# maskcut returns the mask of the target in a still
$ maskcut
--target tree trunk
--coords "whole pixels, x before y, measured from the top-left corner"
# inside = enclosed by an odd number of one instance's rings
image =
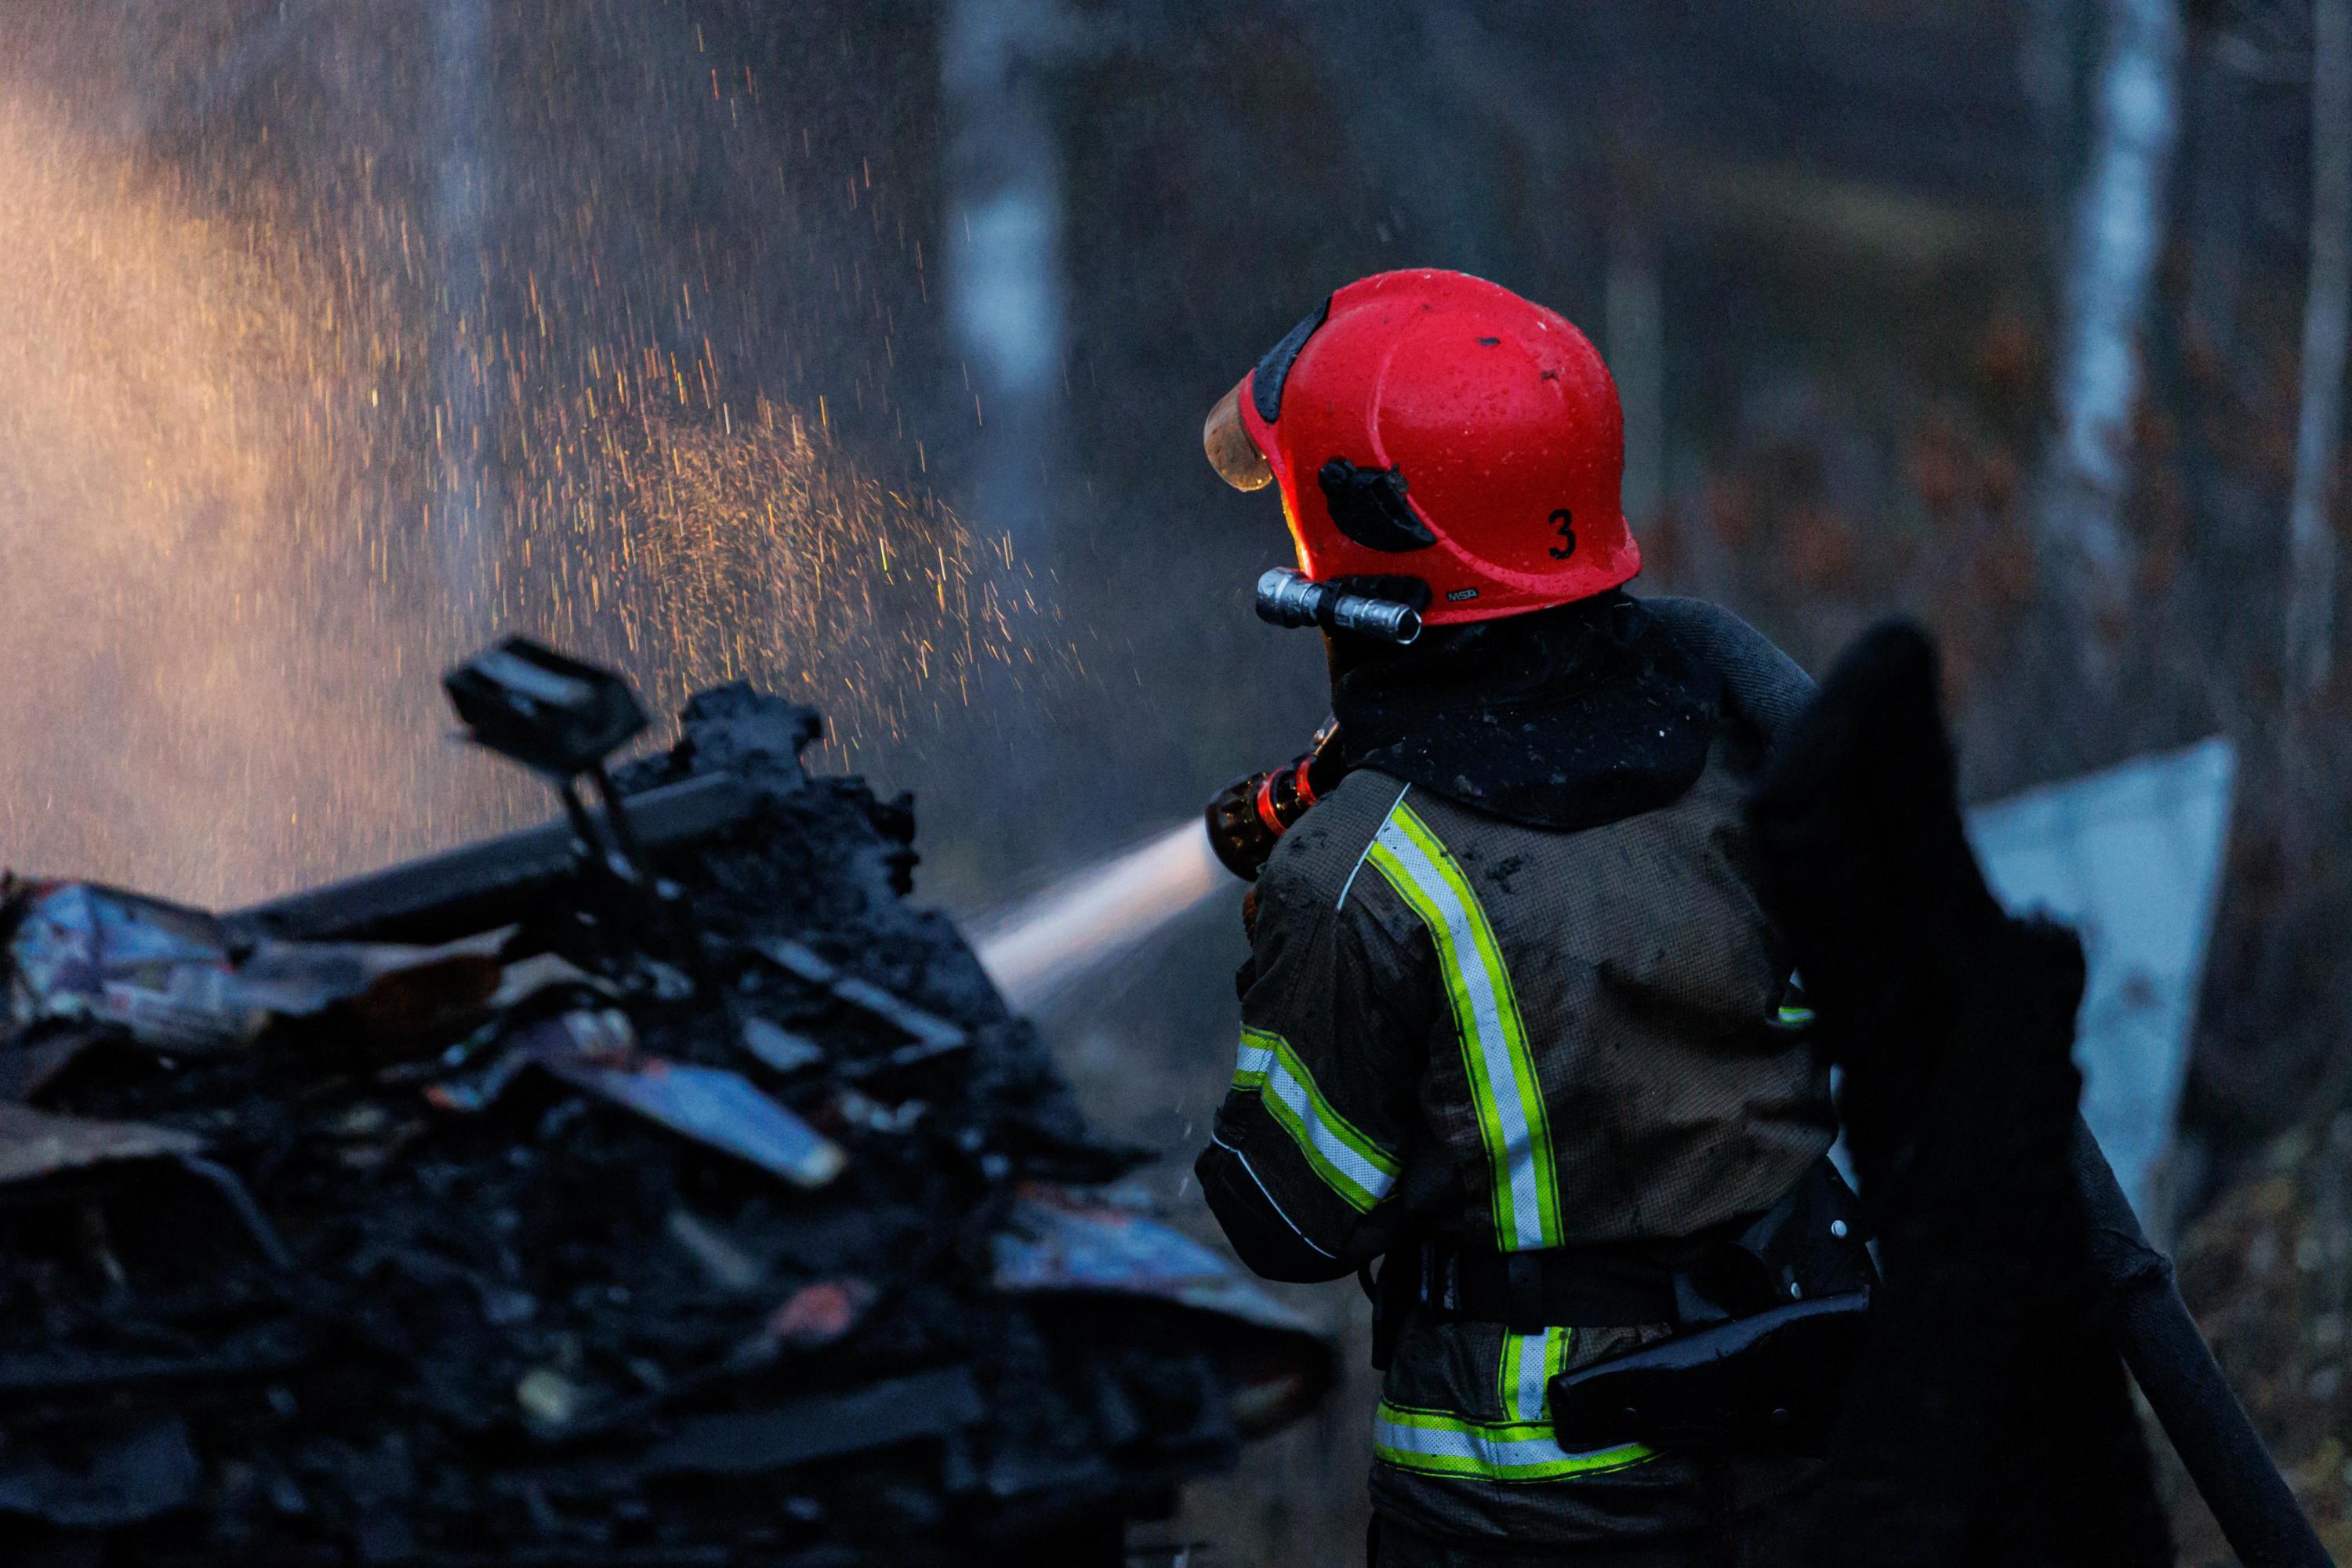
[[[1046,98],[1045,70],[1067,45],[1071,22],[1057,0],[953,0],[942,40],[942,85],[950,119],[950,195],[946,226],[950,321],[970,376],[980,452],[975,523],[983,533],[1010,537],[1014,554],[1049,565],[1054,428],[1053,389],[1063,374],[1066,324],[1062,252],[1064,209],[1062,163]]]
[[[449,634],[470,646],[497,626],[495,508],[490,494],[488,368],[485,362],[488,290],[487,286],[490,21],[488,0],[441,0],[435,15],[435,71],[438,100],[433,147],[433,215],[437,243],[438,286],[433,345],[438,393],[435,456],[441,478],[431,515],[432,550],[441,589],[443,623]]]
[[[2331,503],[2339,447],[2347,321],[2347,293],[2352,291],[2352,256],[2347,255],[2347,226],[2352,226],[2352,0],[2315,0],[2312,82],[2312,223],[2301,367],[2301,406],[2295,470],[2289,515],[2289,579],[2287,586],[2286,664],[2291,694],[2308,700],[2327,681],[2332,658],[2336,563]]]
[[[1648,238],[1631,221],[1621,220],[1612,230],[1604,289],[1605,338],[1608,362],[1618,386],[1623,416],[1624,455],[1622,510],[1636,531],[1654,522],[1661,508],[1666,478],[1665,381],[1663,359],[1663,307],[1656,254]]]
[[[2066,328],[2057,384],[2060,426],[2042,520],[2046,545],[2074,606],[2096,611],[2121,605],[2127,584],[2131,553],[2117,519],[2129,482],[2130,423],[2141,380],[2137,341],[2147,307],[2163,232],[2167,171],[2178,131],[2182,27],[2177,0],[2108,0],[2109,27],[2096,89],[2090,153],[2076,209],[2069,273],[2063,283]]]

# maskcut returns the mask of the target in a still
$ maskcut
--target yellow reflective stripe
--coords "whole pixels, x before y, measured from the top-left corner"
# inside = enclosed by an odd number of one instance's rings
[[[1620,1470],[1654,1458],[1656,1451],[1637,1442],[1575,1454],[1560,1449],[1548,1424],[1524,1422],[1476,1423],[1443,1412],[1414,1410],[1382,1400],[1375,1411],[1374,1447],[1376,1458],[1398,1468],[1426,1475],[1508,1482],[1559,1480]]]
[[[1549,1420],[1549,1381],[1561,1370],[1572,1328],[1552,1327],[1533,1334],[1505,1333],[1498,1371],[1498,1392],[1503,1409],[1513,1421],[1538,1424]]]
[[[1505,1251],[1558,1247],[1561,1239],[1557,1167],[1543,1100],[1511,982],[1490,924],[1461,868],[1427,825],[1400,799],[1375,837],[1367,858],[1431,931],[1445,982],[1491,1175],[1491,1202],[1498,1245]]]
[[[1559,1246],[1563,1234],[1559,1210],[1557,1170],[1543,1097],[1511,981],[1491,926],[1465,874],[1425,822],[1401,803],[1394,815],[1400,826],[1420,847],[1450,886],[1465,911],[1467,928],[1493,992],[1519,1115],[1517,1121],[1524,1125],[1525,1144],[1511,1144],[1513,1187],[1520,1186],[1524,1175],[1533,1178],[1540,1230],[1530,1237],[1523,1221],[1519,1245],[1526,1247]],[[1507,1131],[1515,1121],[1507,1110],[1501,1118]]]
[[[1330,1106],[1288,1043],[1269,1030],[1243,1029],[1233,1089],[1258,1093],[1266,1110],[1289,1134],[1318,1177],[1349,1205],[1360,1212],[1372,1208],[1393,1187],[1402,1164]]]

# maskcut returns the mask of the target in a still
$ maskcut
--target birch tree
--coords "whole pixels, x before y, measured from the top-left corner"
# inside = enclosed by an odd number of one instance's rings
[[[432,514],[433,552],[442,588],[444,626],[462,641],[475,641],[495,626],[496,508],[489,494],[488,395],[484,352],[488,310],[488,211],[491,122],[489,68],[490,19],[488,0],[440,0],[434,19],[436,113],[432,125],[432,210],[437,243],[436,311],[432,337],[437,384],[435,457],[441,479]]]
[[[2311,99],[2312,181],[2310,253],[2301,360],[2300,416],[2294,482],[2289,510],[2289,574],[2286,600],[2286,662],[2291,693],[2308,698],[2325,686],[2331,669],[2336,571],[2331,506],[2339,445],[2347,328],[2347,293],[2352,293],[2352,256],[2347,255],[2347,226],[2352,226],[2352,0],[2314,0]]]
[[[2137,334],[2147,312],[2165,224],[2164,195],[2169,162],[2178,134],[2182,26],[2177,0],[2106,0],[2107,35],[2096,85],[2090,148],[2076,209],[2063,294],[2066,325],[2057,378],[2059,428],[2042,518],[2045,552],[2058,563],[2077,604],[2098,609],[2121,603],[2131,563],[2119,516],[2130,479],[2130,421],[2140,387]]]
[[[1058,0],[955,0],[947,15],[942,41],[942,88],[948,113],[950,193],[946,220],[949,321],[971,378],[979,437],[978,521],[984,530],[1010,537],[1015,552],[1048,553],[1053,431],[1052,392],[1063,371],[1066,329],[1063,258],[1063,161],[1049,114],[1046,73],[1069,46],[1072,23]]]

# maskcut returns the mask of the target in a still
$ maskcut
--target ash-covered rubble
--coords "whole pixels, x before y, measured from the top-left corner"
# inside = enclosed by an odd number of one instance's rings
[[[1118,1561],[1123,1521],[1162,1510],[1182,1479],[1231,1464],[1242,1438],[1305,1410],[1329,1377],[1328,1347],[1219,1260],[1119,1197],[1135,1156],[1092,1139],[1034,1032],[1009,1013],[947,918],[910,906],[912,814],[850,778],[808,776],[798,753],[818,732],[814,713],[735,685],[694,699],[676,747],[618,775],[634,837],[585,816],[219,918],[73,883],[13,882],[5,913],[11,1032],[0,1047],[0,1534],[8,1562],[70,1563],[814,1563]]]

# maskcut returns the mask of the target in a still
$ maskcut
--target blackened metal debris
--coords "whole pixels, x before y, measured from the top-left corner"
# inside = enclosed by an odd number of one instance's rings
[[[671,751],[619,771],[615,784],[667,913],[656,932],[575,850],[576,825],[554,824],[218,919],[76,884],[16,885],[0,928],[19,1005],[1,1047],[0,1531],[18,1563],[834,1563],[1017,1560],[1025,1542],[1117,1541],[1116,1521],[1160,1509],[1184,1478],[1232,1462],[1241,1436],[1297,1415],[1328,1379],[1328,1348],[1226,1266],[1117,1196],[1135,1156],[1094,1140],[1030,1026],[1012,1016],[947,919],[909,903],[912,812],[800,764],[816,716],[739,685],[696,697]],[[153,945],[114,976],[56,962]]]

